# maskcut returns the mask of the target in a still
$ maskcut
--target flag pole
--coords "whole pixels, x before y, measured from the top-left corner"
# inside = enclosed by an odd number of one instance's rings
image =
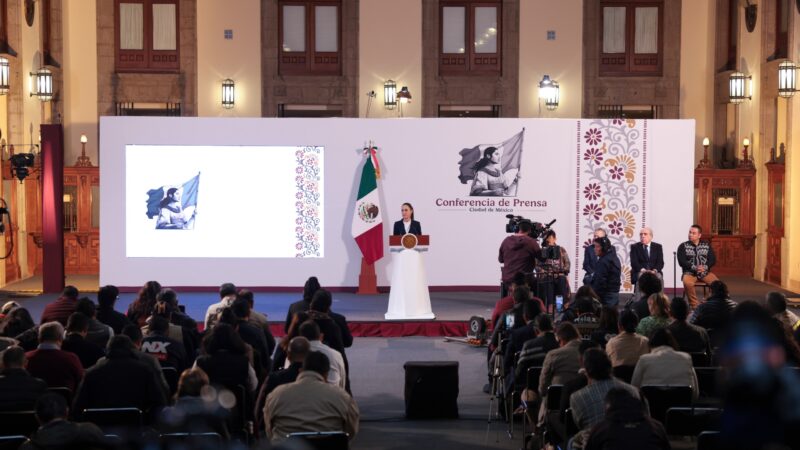
[[[377,283],[377,277],[374,263],[370,264],[362,255],[359,279],[359,284],[356,293],[358,295],[374,295],[378,294]],[[372,158],[373,141],[369,140],[368,144],[364,149],[367,158]]]

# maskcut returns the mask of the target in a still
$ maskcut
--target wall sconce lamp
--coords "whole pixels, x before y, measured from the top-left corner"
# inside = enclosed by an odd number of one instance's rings
[[[222,81],[222,92],[221,103],[223,108],[228,109],[233,109],[235,102],[235,84],[233,80],[228,78]]]
[[[735,72],[730,75],[729,82],[729,99],[730,103],[737,104],[743,103],[745,99],[752,99],[752,92],[750,92],[748,96],[747,87],[748,81],[752,81],[752,77],[739,72]]]
[[[43,67],[34,73],[30,73],[30,76],[35,78],[36,92],[31,92],[29,96],[37,96],[40,101],[45,102],[53,100],[53,73],[48,69]]]
[[[778,96],[785,98],[790,98],[798,91],[796,88],[796,78],[797,68],[794,62],[788,60],[781,63],[778,67]]]
[[[82,167],[91,167],[93,166],[90,159],[86,154],[85,150],[86,144],[88,141],[88,137],[84,134],[80,134],[80,140],[82,148],[81,155],[77,158],[75,166]]]
[[[703,159],[698,163],[697,167],[698,169],[711,168],[710,160],[708,158],[708,149],[710,145],[710,141],[708,137],[705,137],[702,142],[702,145],[704,149]]]
[[[9,67],[9,63],[8,58],[0,57],[0,95],[4,95],[8,94],[10,88],[9,81],[10,72]]]
[[[388,79],[384,84],[384,105],[386,109],[391,110],[395,109],[397,105],[397,86],[395,81]]]
[[[754,166],[753,162],[750,158],[748,151],[750,144],[749,138],[744,138],[742,142],[743,148],[743,157],[739,164],[739,168],[753,168]]]
[[[539,98],[544,100],[547,110],[553,111],[558,108],[559,102],[560,89],[558,83],[550,78],[549,75],[545,74],[539,84]]]

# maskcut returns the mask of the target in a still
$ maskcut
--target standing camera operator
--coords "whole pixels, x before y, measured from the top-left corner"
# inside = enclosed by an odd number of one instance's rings
[[[539,243],[529,235],[532,229],[532,223],[528,220],[519,220],[517,229],[514,234],[506,237],[500,245],[498,261],[504,265],[501,270],[502,288],[502,297],[507,296],[507,287],[513,280],[515,274],[519,272],[526,275],[532,274],[535,262],[535,259],[539,257],[541,250]]]
[[[555,230],[548,229],[543,236],[543,247],[541,253],[541,257],[537,265],[537,273],[541,272],[552,277],[553,285],[554,289],[548,289],[546,305],[554,304],[554,295],[561,295],[564,299],[568,301],[570,292],[567,277],[570,271],[571,267],[570,261],[566,250],[557,244]]]

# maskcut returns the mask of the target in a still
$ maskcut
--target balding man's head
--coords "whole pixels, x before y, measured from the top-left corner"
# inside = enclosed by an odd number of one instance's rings
[[[651,228],[647,227],[643,227],[640,231],[639,235],[640,237],[640,242],[648,246],[651,242],[653,237],[653,232]]]
[[[308,339],[302,336],[297,336],[289,341],[288,352],[288,358],[292,363],[298,362],[302,363],[306,357],[309,352],[310,348],[310,343]]]

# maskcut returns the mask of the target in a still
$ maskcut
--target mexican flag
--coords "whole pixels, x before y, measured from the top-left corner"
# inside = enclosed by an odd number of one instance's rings
[[[352,234],[363,255],[364,259],[369,265],[383,257],[383,230],[380,203],[377,186],[377,181],[380,172],[376,157],[376,147],[367,150],[368,154],[361,173],[358,192],[355,204],[352,226]]]

